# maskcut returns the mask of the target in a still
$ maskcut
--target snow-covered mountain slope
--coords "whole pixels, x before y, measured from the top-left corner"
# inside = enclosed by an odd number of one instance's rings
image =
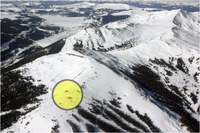
[[[135,110],[139,111],[140,114],[143,115],[147,112],[147,116],[151,118],[155,127],[159,127],[161,131],[184,131],[184,129],[181,129],[180,123],[175,119],[168,116],[166,112],[162,110],[151,102],[151,99],[145,96],[144,92],[140,91],[138,87],[134,86],[131,82],[125,79],[114,72],[107,67],[99,63],[93,59],[86,57],[82,57],[82,55],[68,55],[70,54],[62,55],[57,54],[51,57],[42,58],[35,61],[34,64],[30,64],[28,67],[28,71],[22,75],[26,76],[30,75],[36,80],[35,84],[43,84],[47,85],[49,92],[38,99],[43,99],[39,107],[33,111],[21,117],[16,124],[5,130],[6,131],[12,131],[29,132],[27,131],[35,132],[40,131],[50,132],[55,124],[58,123],[59,127],[59,131],[64,132],[74,130],[68,125],[66,128],[66,119],[76,124],[80,127],[79,131],[86,131],[84,124],[95,124],[90,121],[91,118],[83,118],[87,116],[77,113],[83,110],[88,110],[92,106],[89,104],[94,104],[96,106],[94,100],[101,100],[99,101],[105,100],[106,104],[101,108],[99,109],[102,114],[105,108],[109,108],[106,106],[111,106],[111,109],[105,110],[109,112],[107,115],[114,115],[113,121],[105,120],[107,119],[100,115],[99,118],[94,118],[96,121],[101,120],[111,125],[120,131],[133,131],[134,127],[136,131],[151,131],[150,127],[136,115],[132,115],[126,106],[129,105]],[[65,111],[57,108],[52,101],[51,96],[52,90],[55,84],[62,79],[72,79],[78,81],[82,85],[84,93],[84,97],[79,109],[70,111]],[[116,116],[119,120],[121,119],[118,113],[111,113],[113,108],[116,109],[116,107],[111,104],[114,100],[120,98],[120,109],[123,113],[131,116],[140,125],[144,128],[136,128],[135,124],[129,126],[131,130],[119,126],[115,119]],[[79,123],[74,117],[73,119],[73,114],[79,118],[77,119],[83,119],[82,123],[77,124]],[[124,123],[123,125],[128,127],[130,123],[125,120],[120,123]],[[94,109],[98,109],[98,106],[102,106],[97,101],[97,107],[94,107]],[[51,75],[53,71],[55,75]]]
[[[7,84],[6,79],[19,72],[23,84],[31,82],[32,92],[34,95],[38,86],[43,85],[43,89],[46,88],[41,95],[34,96],[38,102],[23,103],[16,107],[5,106],[2,111],[1,115],[4,121],[4,128],[3,132],[13,131],[24,132],[67,132],[72,131],[76,132],[85,131],[92,132],[96,131],[135,132],[184,132],[188,131],[199,132],[199,115],[197,111],[199,104],[199,76],[200,70],[199,65],[200,61],[199,52],[199,30],[198,32],[199,23],[197,17],[190,13],[180,10],[174,10],[170,11],[148,12],[143,11],[131,14],[131,16],[125,20],[114,22],[98,27],[92,26],[88,27],[66,39],[65,44],[61,51],[57,54],[44,56],[3,75],[3,85],[10,88],[17,82],[15,78]],[[64,79],[72,79],[79,83],[83,89],[83,100],[77,109],[67,111],[59,109],[53,102],[52,97],[52,90],[56,83]],[[7,94],[6,89],[3,88],[3,96]],[[4,102],[5,105],[10,105],[10,102]],[[17,94],[23,94],[17,89]],[[12,104],[13,99],[8,97]],[[13,118],[7,117],[13,115]],[[13,120],[13,123],[8,120]]]
[[[198,38],[199,40],[198,33],[199,35],[198,28],[198,23],[194,16],[191,14],[181,10],[175,10],[171,11],[147,12],[145,14],[142,10],[139,14],[134,14],[130,17],[125,20],[118,21],[113,23],[110,23],[101,27],[91,27],[87,28],[67,39],[67,43],[82,43],[84,49],[85,48],[100,50],[107,50],[114,49],[117,47],[122,47],[126,46],[131,47],[136,44],[149,42],[149,41],[154,39],[161,40],[168,40],[174,38],[175,35],[178,34],[180,39],[183,33],[186,37],[189,33],[189,35],[194,34],[190,39],[191,43],[197,47],[198,47]],[[135,13],[133,9],[132,13]]]

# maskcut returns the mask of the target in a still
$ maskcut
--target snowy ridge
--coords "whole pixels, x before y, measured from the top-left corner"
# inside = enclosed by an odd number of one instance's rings
[[[174,36],[174,34],[188,34],[197,35],[192,37],[193,41],[191,39],[191,44],[198,46],[198,41],[199,37],[198,36],[199,32],[197,30],[198,24],[193,15],[181,10],[175,10],[173,11],[168,11],[152,12],[150,13],[148,12],[140,14],[134,14],[128,19],[115,22],[108,24],[98,28],[94,27],[90,27],[83,30],[78,33],[67,39],[67,43],[71,43],[74,44],[80,40],[84,48],[99,50],[106,49],[112,49],[119,45],[123,44],[131,46],[136,44],[143,43],[147,42],[154,39],[163,39],[161,40],[172,39]],[[187,17],[188,16],[187,20],[183,20],[186,18],[181,14],[185,13]],[[177,28],[181,26],[177,22],[183,23],[181,28]],[[191,29],[192,26],[195,30]]]
[[[122,4],[110,3],[104,3],[102,4],[97,4],[94,9],[98,10],[102,9],[106,9],[119,10],[128,10],[132,8],[130,6],[126,4]]]
[[[78,3],[67,5],[60,6],[59,4],[59,6],[55,5],[53,5],[54,8],[58,8],[65,7],[75,10],[73,9],[86,8],[90,8],[95,6],[97,4],[95,3],[85,2],[81,2],[79,3]]]

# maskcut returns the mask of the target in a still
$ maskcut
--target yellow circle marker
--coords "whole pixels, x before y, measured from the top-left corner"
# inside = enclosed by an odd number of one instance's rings
[[[83,94],[82,90],[79,84],[74,81],[70,80],[62,80],[64,81],[60,81],[54,88],[53,93],[53,100],[56,105],[60,108],[66,110],[74,109],[76,107],[80,104],[82,100]]]

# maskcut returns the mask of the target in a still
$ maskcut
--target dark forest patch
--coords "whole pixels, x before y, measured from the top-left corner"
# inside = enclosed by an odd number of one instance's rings
[[[52,129],[51,133],[59,133],[59,129],[60,127],[57,121],[56,120],[56,124],[52,127]]]
[[[152,71],[148,66],[140,65],[135,65],[137,66],[133,66],[132,69],[134,71],[130,76],[131,79],[135,81],[143,87],[154,94],[155,95],[155,99],[160,102],[165,106],[174,112],[180,115],[180,121],[186,126],[187,126],[189,131],[195,132],[199,132],[199,121],[198,121],[191,116],[190,113],[183,107],[188,107],[188,109],[192,112],[194,112],[195,111],[191,109],[190,105],[177,95],[172,92],[168,90],[164,83],[161,82],[159,75]],[[177,89],[174,89],[174,91],[177,91]]]
[[[197,77],[200,75],[200,72],[196,72],[193,76],[194,80],[197,82],[199,82]]]
[[[171,62],[167,63],[165,60],[161,59],[159,59],[155,58],[154,60],[150,59],[149,60],[149,61],[162,67],[166,67],[173,71],[176,71],[176,69],[172,64]]]
[[[9,34],[7,34],[1,33],[1,47],[2,45],[2,44],[10,41],[13,37],[13,35]]]
[[[103,25],[107,24],[111,22],[114,22],[119,20],[123,20],[129,17],[129,15],[120,15],[116,16],[112,15],[107,15],[102,17],[102,21]]]
[[[189,71],[184,62],[182,59],[183,58],[179,58],[177,59],[177,63],[176,67],[183,72],[187,74],[188,74]]]
[[[72,127],[73,132],[81,132],[81,130],[79,126],[72,121],[71,120],[67,120],[68,124]]]
[[[46,93],[47,93],[47,88],[43,85],[36,86],[32,84],[33,79],[30,77],[23,77],[20,73],[22,72],[18,71],[12,71],[14,72],[9,72],[5,74],[2,75],[1,83],[2,81],[1,88],[1,111],[12,111],[2,116],[1,117],[1,130],[2,130],[10,126],[19,119],[20,116],[36,108],[36,106],[25,111],[27,112],[23,113],[15,110],[26,106],[28,104],[36,103],[40,103],[40,101],[37,97]]]
[[[133,108],[129,105],[127,105],[128,110],[132,113],[134,113],[144,122],[148,125],[152,132],[161,132],[159,128],[155,126],[151,120],[147,115],[146,113],[143,115],[138,112],[140,111],[135,110],[137,111],[133,110]]]
[[[101,129],[106,132],[122,132],[122,130],[117,127],[114,126],[101,119],[98,119],[98,122],[97,119],[96,115],[93,114],[88,111],[81,108],[79,108],[78,112],[82,117],[86,119],[92,123],[96,125]]]

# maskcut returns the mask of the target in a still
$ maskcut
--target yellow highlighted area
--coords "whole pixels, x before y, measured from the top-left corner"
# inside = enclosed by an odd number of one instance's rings
[[[68,110],[72,109],[76,107],[81,103],[83,95],[81,87],[75,82],[71,80],[66,80],[59,82],[55,87],[53,91],[53,99],[56,105],[61,108],[67,110]]]

